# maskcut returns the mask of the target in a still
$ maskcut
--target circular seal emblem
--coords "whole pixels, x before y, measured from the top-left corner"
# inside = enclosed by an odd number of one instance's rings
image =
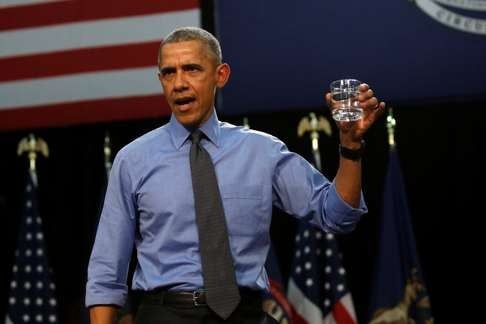
[[[414,0],[415,4],[424,12],[433,19],[451,28],[464,32],[486,36],[486,9],[486,0]]]

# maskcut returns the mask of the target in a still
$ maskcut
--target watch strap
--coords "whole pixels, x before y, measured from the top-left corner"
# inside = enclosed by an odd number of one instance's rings
[[[365,141],[363,140],[362,139],[360,148],[356,149],[350,149],[345,147],[340,144],[339,145],[339,153],[341,157],[355,161],[359,161],[362,157],[364,153],[365,147]]]

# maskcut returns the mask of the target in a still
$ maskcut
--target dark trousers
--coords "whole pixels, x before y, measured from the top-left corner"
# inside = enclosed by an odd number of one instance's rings
[[[209,307],[205,306],[184,305],[176,304],[169,304],[157,301],[152,298],[142,298],[142,302],[138,309],[135,324],[209,324],[224,323],[247,324],[272,324],[277,323],[275,320],[263,311],[261,298],[244,298],[230,317],[226,320],[219,318]]]

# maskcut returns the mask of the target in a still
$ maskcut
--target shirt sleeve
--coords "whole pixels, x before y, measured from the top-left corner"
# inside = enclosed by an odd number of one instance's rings
[[[88,278],[86,288],[86,297],[85,302],[87,307],[97,305],[115,305],[122,306],[126,300],[127,290],[126,282],[130,258],[133,250],[136,210],[132,187],[132,181],[127,166],[128,162],[117,154],[110,175],[101,216],[88,267]]]
[[[312,224],[317,226],[325,231],[335,233],[346,233],[352,231],[363,214],[367,213],[367,209],[362,192],[359,207],[354,208],[343,200],[336,190],[335,184],[329,180],[316,169],[306,160],[296,153],[290,152],[282,142],[276,140],[275,161],[275,169],[273,175],[272,185],[273,195],[273,204],[287,213],[293,215],[298,218],[308,221]]]

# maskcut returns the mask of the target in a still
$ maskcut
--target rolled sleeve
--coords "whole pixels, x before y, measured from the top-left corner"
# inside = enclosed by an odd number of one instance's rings
[[[353,230],[360,219],[368,210],[364,198],[363,193],[361,193],[360,202],[359,206],[355,208],[350,205],[342,199],[336,189],[335,183],[333,181],[329,189],[327,203],[327,208],[332,217],[328,218],[333,221],[327,223],[331,231],[347,233]]]
[[[125,285],[113,284],[109,285],[92,281],[88,283],[87,288],[87,292],[90,291],[86,295],[85,303],[87,307],[98,305],[116,305],[121,307],[125,304],[127,293],[127,289]]]

